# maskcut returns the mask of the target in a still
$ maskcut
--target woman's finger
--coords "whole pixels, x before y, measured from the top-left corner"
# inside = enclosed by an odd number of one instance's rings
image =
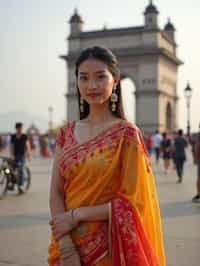
[[[59,238],[59,239],[64,235],[70,232],[72,229],[70,226],[61,227],[57,225],[58,226],[54,225],[51,227],[51,228],[53,235],[56,236],[57,239],[56,240]]]
[[[57,240],[61,239],[62,237],[65,233],[58,229],[55,229],[54,231],[55,237],[56,235]]]
[[[56,224],[53,224],[51,227],[52,229],[57,228]]]
[[[53,231],[53,235],[56,236],[56,239],[59,234],[58,230],[54,229]]]
[[[54,233],[54,237],[56,241],[59,241],[59,234],[58,233]]]
[[[56,234],[56,240],[59,241],[63,236],[63,234],[58,232]]]
[[[49,223],[50,227],[51,226],[54,224],[53,220],[50,220]]]

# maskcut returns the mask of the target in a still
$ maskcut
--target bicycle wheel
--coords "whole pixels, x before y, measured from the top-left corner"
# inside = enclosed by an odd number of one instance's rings
[[[0,168],[0,199],[2,199],[7,193],[8,180],[6,174],[4,173],[4,169],[2,168]]]
[[[31,174],[30,170],[26,165],[24,168],[24,188],[27,192],[29,188],[31,183]]]

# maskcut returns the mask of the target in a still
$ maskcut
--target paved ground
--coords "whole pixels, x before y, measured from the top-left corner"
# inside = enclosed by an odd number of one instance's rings
[[[33,178],[31,188],[28,194],[19,197],[11,192],[5,199],[0,201],[0,266],[42,266],[47,265],[46,259],[47,255],[47,249],[49,238],[49,232],[48,221],[49,213],[48,204],[49,182],[52,160],[43,160],[37,157],[32,160],[30,165],[33,173]],[[164,175],[161,162],[159,166],[154,166],[154,170],[156,177],[157,188],[159,194],[164,234],[167,260],[167,266],[200,266],[200,232],[199,228],[200,222],[200,204],[195,204],[190,201],[195,192],[195,188],[196,172],[190,158],[189,158],[186,164],[184,182],[181,184],[176,184],[176,176],[173,169],[168,176]]]

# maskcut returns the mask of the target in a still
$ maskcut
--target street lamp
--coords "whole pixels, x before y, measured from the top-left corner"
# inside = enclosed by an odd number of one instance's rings
[[[190,105],[192,94],[192,90],[188,82],[187,85],[184,91],[185,96],[186,100],[187,112],[187,135],[190,136],[190,128],[191,130],[190,121]]]
[[[51,106],[50,105],[48,109],[49,113],[49,131],[52,132],[53,128],[53,107]]]

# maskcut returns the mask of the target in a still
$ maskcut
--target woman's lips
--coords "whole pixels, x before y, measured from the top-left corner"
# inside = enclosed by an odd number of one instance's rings
[[[89,93],[91,94],[87,94],[87,96],[94,98],[99,96],[101,94],[93,93]]]

